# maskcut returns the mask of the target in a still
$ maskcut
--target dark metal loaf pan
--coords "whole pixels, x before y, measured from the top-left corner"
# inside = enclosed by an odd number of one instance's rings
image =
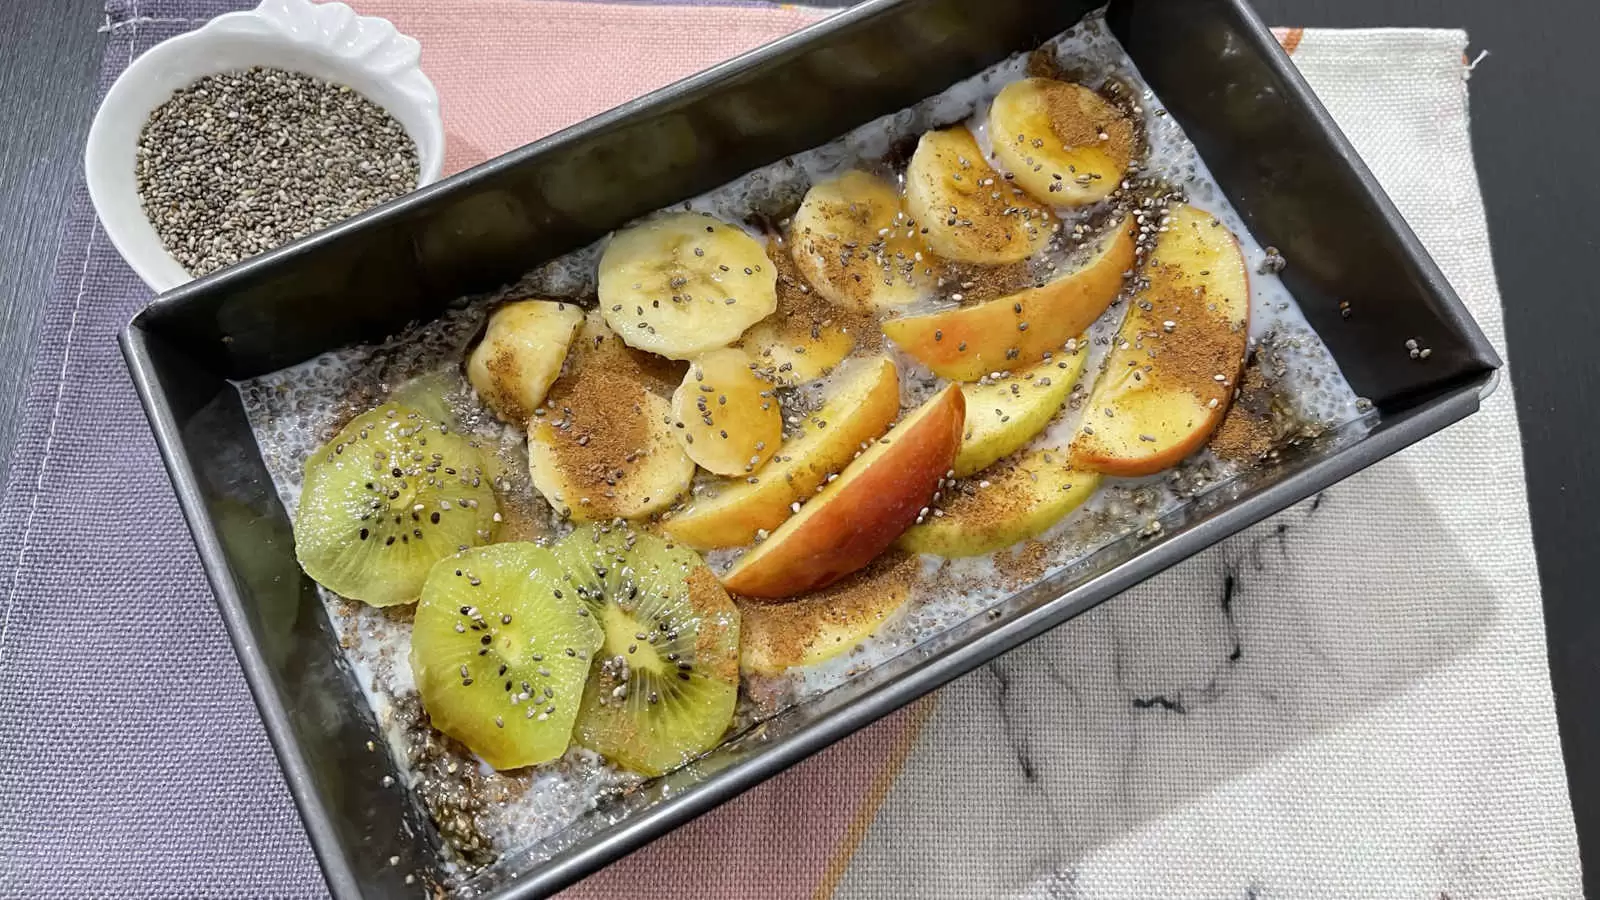
[[[1095,5],[1083,0],[870,0],[820,24],[311,237],[166,294],[139,315],[123,336],[124,349],[232,639],[331,889],[339,898],[416,896],[403,875],[431,869],[439,851],[435,831],[403,790],[381,786],[391,759],[364,749],[377,732],[315,591],[294,563],[290,519],[277,499],[229,380],[260,375],[351,342],[377,339],[436,314],[452,299],[510,282],[534,264],[595,240],[617,226],[918,101],[1015,52],[1028,50],[1072,25]],[[1112,0],[1109,22],[1166,106],[1178,118],[1255,234],[1294,262],[1284,277],[1358,392],[1377,404],[1374,426],[1209,496],[1148,541],[1125,541],[1014,596],[993,616],[983,616],[843,687],[782,715],[687,770],[668,776],[670,798],[644,790],[617,825],[594,815],[540,851],[499,867],[481,888],[494,897],[534,897],[564,886],[904,704],[1190,555],[1473,412],[1501,364],[1481,332],[1266,29],[1241,0]],[[668,157],[655,151],[664,131],[693,134],[695,152]],[[1421,336],[1434,351],[1425,366],[1406,358],[1403,341]],[[572,179],[577,165],[613,172],[612,178]],[[1356,301],[1361,315],[1341,320],[1338,301]],[[649,160],[648,174],[628,163]]]

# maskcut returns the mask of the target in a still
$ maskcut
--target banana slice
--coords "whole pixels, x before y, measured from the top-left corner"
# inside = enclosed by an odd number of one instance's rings
[[[671,432],[671,405],[660,393],[663,379],[658,364],[646,354],[625,347],[597,313],[589,314],[575,344],[564,375],[553,384],[544,405],[537,410],[528,427],[529,472],[534,488],[561,514],[578,521],[642,518],[667,507],[690,488],[696,464],[683,453]]]
[[[736,342],[747,328],[775,310],[775,272],[761,243],[742,230],[703,213],[677,213],[658,217],[615,234],[602,255],[598,273],[598,297],[606,322],[630,346],[675,359],[686,359]]]
[[[550,386],[560,374],[570,344],[584,318],[582,310],[574,305],[551,301],[528,300],[511,303],[501,307],[491,315],[484,338],[470,355],[467,367],[468,380],[486,404],[503,421],[524,425],[542,402]]]
[[[991,105],[989,124],[996,160],[1012,174],[1015,183],[1035,198],[1052,206],[1082,206],[1103,200],[1116,190],[1127,170],[1134,150],[1134,124],[1119,110],[1092,90],[1079,85],[1046,78],[1028,78],[1005,86]]]
[[[1059,225],[1047,210],[1001,176],[986,161],[972,134],[964,127],[924,133],[906,171],[906,208],[924,232],[923,238],[936,254],[954,261],[981,264],[1003,264],[1021,261],[1042,247]]]
[[[785,241],[774,235],[769,242],[769,255],[777,272],[775,313],[748,329],[740,344],[756,361],[762,374],[782,384],[798,384],[822,378],[849,356],[860,338],[865,350],[875,352],[879,344],[875,317],[851,308],[833,305],[811,287],[799,273]]]
[[[746,476],[760,467],[777,451],[782,441],[783,419],[773,385],[752,371],[753,361],[744,350],[725,347],[699,356],[672,397],[674,434],[686,455],[708,471],[723,476]]]
[[[834,179],[813,185],[793,218],[789,240],[797,268],[824,298],[834,303],[870,312],[901,306],[915,301],[930,290],[935,280],[926,249],[904,209],[895,185],[865,172],[852,170]]]

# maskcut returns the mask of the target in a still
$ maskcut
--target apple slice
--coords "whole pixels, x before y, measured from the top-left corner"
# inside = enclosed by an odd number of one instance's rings
[[[1143,274],[1147,284],[1130,305],[1113,350],[1087,404],[1081,430],[1070,447],[1073,465],[1115,476],[1145,476],[1169,468],[1204,446],[1224,417],[1245,359],[1249,319],[1249,276],[1236,237],[1212,215],[1184,204],[1171,209],[1166,232],[1160,235]]]
[[[953,487],[937,512],[906,531],[898,545],[911,552],[931,554],[949,558],[978,556],[999,550],[1044,533],[1091,496],[1100,484],[1101,474],[1068,467],[1065,453],[1055,449],[1034,451],[1012,459],[984,473],[981,480],[967,479]]]
[[[874,633],[910,597],[911,587],[921,568],[916,557],[904,554],[885,554],[861,571],[823,589],[785,603],[740,601],[741,667],[747,674],[776,675],[791,667],[816,665],[846,652]]]
[[[1043,431],[1061,409],[1082,372],[1088,353],[1087,334],[1083,334],[1071,350],[1062,350],[1037,366],[1014,375],[962,385],[967,411],[962,445],[953,466],[956,477],[963,478],[984,469],[1021,448]]]
[[[1134,220],[1129,216],[1106,234],[1084,265],[1041,286],[965,307],[890,320],[883,323],[882,331],[907,353],[942,377],[955,381],[974,381],[987,374],[1035,364],[1087,329],[1107,308],[1125,284],[1123,275],[1135,266]]]
[[[804,424],[802,432],[784,442],[776,457],[744,481],[731,484],[713,496],[701,497],[662,523],[664,533],[688,547],[704,550],[749,545],[760,532],[778,528],[792,513],[790,504],[811,496],[828,477],[837,473],[868,443],[883,434],[899,412],[899,380],[893,361],[881,357],[843,366],[831,396],[821,409]]]
[[[951,384],[905,418],[898,426],[850,463],[836,479],[760,544],[740,558],[722,580],[729,592],[750,597],[773,598],[793,597],[825,586],[866,566],[901,535],[916,519],[944,481],[960,445],[965,406],[960,387]]]

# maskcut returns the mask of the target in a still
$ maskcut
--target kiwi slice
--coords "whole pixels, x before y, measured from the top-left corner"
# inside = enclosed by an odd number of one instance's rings
[[[410,664],[424,706],[435,728],[465,744],[496,769],[505,770],[543,763],[560,757],[568,747],[593,655],[602,642],[602,632],[591,611],[566,582],[564,566],[550,550],[531,543],[507,543],[469,550],[438,562],[429,572],[413,623]]]
[[[461,427],[458,418],[449,398],[462,388],[463,380],[456,368],[445,368],[421,375],[402,383],[391,392],[390,399],[394,402],[409,407],[438,423],[454,429]]]
[[[729,596],[698,554],[624,525],[600,525],[578,530],[556,546],[574,588],[604,629],[604,641],[585,690],[575,729],[576,741],[628,769],[654,777],[676,768],[716,746],[729,728],[737,702],[739,678],[739,615]]]
[[[388,403],[357,417],[307,460],[294,531],[296,555],[306,574],[337,594],[381,607],[415,601],[433,563],[460,550],[491,540],[499,513],[478,446],[408,407]]]

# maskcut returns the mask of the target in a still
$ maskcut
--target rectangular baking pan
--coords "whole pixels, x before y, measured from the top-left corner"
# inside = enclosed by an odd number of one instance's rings
[[[257,376],[355,341],[376,340],[440,313],[451,300],[514,280],[534,264],[591,242],[618,226],[921,100],[1013,53],[1032,49],[1099,5],[1083,0],[870,0],[814,26],[342,224],[166,294],[142,311],[122,336],[123,348],[239,658],[333,894],[340,899],[417,895],[403,876],[433,870],[441,846],[431,824],[405,791],[381,783],[397,771],[387,753],[366,750],[368,740],[383,744],[313,587],[294,563],[290,518],[279,502],[229,380]],[[1375,403],[1372,417],[1277,466],[1211,493],[1148,539],[1129,538],[1014,595],[1000,607],[836,690],[783,713],[698,763],[629,798],[615,825],[594,813],[549,843],[499,865],[475,884],[483,896],[524,899],[553,892],[933,689],[1223,538],[1472,413],[1493,385],[1500,361],[1475,323],[1276,43],[1243,0],[1113,0],[1108,21],[1171,114],[1177,117],[1256,236],[1292,261],[1284,277],[1358,393]],[[1410,337],[1434,350],[1423,364],[1404,351]],[[691,136],[667,153],[665,135]],[[1352,302],[1356,315],[1341,319],[1340,300]]]

